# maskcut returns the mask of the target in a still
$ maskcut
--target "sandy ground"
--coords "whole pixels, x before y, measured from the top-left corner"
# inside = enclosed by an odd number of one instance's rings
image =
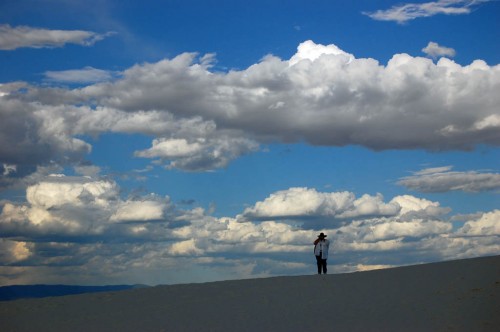
[[[165,286],[106,293],[99,293],[39,299],[20,300],[0,303],[0,331],[7,331],[500,331],[500,256],[488,257],[348,274],[298,276]]]

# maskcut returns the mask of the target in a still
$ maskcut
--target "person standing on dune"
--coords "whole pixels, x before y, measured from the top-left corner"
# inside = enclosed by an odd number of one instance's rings
[[[319,273],[320,275],[323,271],[323,274],[327,274],[327,261],[328,257],[329,241],[325,238],[327,237],[324,233],[320,233],[318,237],[314,242],[315,247],[314,248],[314,254],[316,258],[317,262],[318,275]]]

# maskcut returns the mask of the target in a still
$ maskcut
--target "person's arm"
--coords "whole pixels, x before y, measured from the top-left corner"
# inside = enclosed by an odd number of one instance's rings
[[[319,239],[317,239],[314,241],[314,245],[317,245],[319,241]]]

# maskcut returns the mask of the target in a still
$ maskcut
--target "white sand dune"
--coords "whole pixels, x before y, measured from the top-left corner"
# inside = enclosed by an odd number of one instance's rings
[[[0,303],[0,331],[7,331],[498,331],[500,327],[500,256],[495,256],[347,274],[282,277],[154,287],[115,292],[13,301]]]

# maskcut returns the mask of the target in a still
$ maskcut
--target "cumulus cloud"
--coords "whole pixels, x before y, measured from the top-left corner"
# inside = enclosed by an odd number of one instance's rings
[[[183,256],[190,255],[188,256],[197,255],[201,255],[203,252],[203,250],[197,247],[194,238],[189,240],[174,243],[170,248],[169,251],[172,255],[178,256],[177,255]]]
[[[49,237],[67,237],[80,238],[84,236],[92,236],[102,234],[107,226],[110,215],[115,208],[118,194],[116,184],[105,180],[93,180],[86,177],[68,177],[61,175],[52,175],[33,185],[29,186],[26,190],[26,196],[27,204],[5,203],[0,219],[0,226],[4,233],[20,237],[28,236],[33,239]]]
[[[451,15],[458,15],[469,14],[475,7],[492,0],[439,0],[434,2],[418,3],[408,3],[394,6],[387,10],[378,10],[374,12],[364,12],[362,13],[376,20],[387,21],[394,21],[401,24],[417,18],[428,17],[440,14]]]
[[[68,43],[76,44],[84,46],[89,46],[115,33],[111,32],[100,34],[94,32],[79,30],[54,30],[22,26],[12,27],[7,24],[0,25],[0,50],[13,50],[24,47],[36,48],[53,47],[61,47]]]
[[[14,95],[10,91],[4,95],[5,102],[0,108],[0,112],[7,118],[0,126],[6,129],[0,135],[4,137],[0,149],[1,161],[11,169],[17,167],[18,173],[27,174],[21,167],[27,167],[33,172],[38,165],[43,166],[53,162],[80,165],[92,148],[90,144],[74,136],[89,135],[96,136],[107,132],[154,135],[159,137],[153,140],[151,148],[137,151],[135,156],[163,160],[169,168],[177,168],[189,171],[202,171],[225,167],[229,162],[242,155],[258,150],[259,145],[254,139],[245,137],[243,132],[236,130],[218,130],[214,121],[206,121],[198,116],[184,118],[172,115],[171,113],[153,110],[149,111],[126,112],[114,108],[100,107],[93,109],[88,106],[55,106],[24,100],[26,96]],[[34,99],[38,100],[38,89],[34,88]],[[62,89],[52,90],[57,95]],[[48,92],[43,98],[47,98],[52,93]]]
[[[435,58],[443,56],[450,57],[454,57],[456,54],[455,50],[452,48],[442,46],[437,43],[433,42],[429,42],[427,46],[421,50],[424,52],[424,53],[433,58]]]
[[[366,221],[356,221],[341,227],[336,231],[351,250],[378,250],[382,251],[399,249],[405,246],[404,238],[424,238],[428,236],[436,236],[448,233],[452,228],[451,224],[445,221],[435,220],[431,218],[423,219],[417,218],[407,221],[403,221],[396,219],[379,218]]]
[[[464,226],[458,231],[459,235],[461,233],[465,235],[474,236],[500,236],[500,210],[494,210],[494,211],[480,215],[477,219],[466,222]]]
[[[141,237],[148,228],[132,225],[126,224],[131,222],[140,223],[145,223],[161,221],[167,222],[170,216],[174,224],[176,216],[169,214],[170,202],[168,198],[162,198],[151,195],[137,199],[122,199],[119,194],[119,189],[116,183],[109,180],[97,179],[86,176],[81,177],[77,176],[51,175],[41,179],[38,183],[28,186],[26,190],[26,204],[5,202],[0,218],[0,228],[4,233],[16,237],[29,237],[33,240],[48,238],[62,238],[66,241],[80,241],[86,238],[97,238],[101,241],[113,236],[120,238],[130,238]]]
[[[73,164],[82,163],[92,147],[80,137],[111,132],[152,135],[152,145],[134,152],[136,156],[162,161],[166,167],[194,171],[204,171],[227,166],[234,159],[257,150],[262,143],[304,141],[310,144],[336,146],[359,145],[378,150],[420,148],[432,150],[469,149],[478,144],[500,144],[500,115],[496,106],[500,103],[500,66],[490,66],[479,59],[464,67],[444,57],[435,63],[430,59],[397,53],[385,66],[371,58],[357,58],[335,45],[322,45],[307,41],[298,46],[296,54],[286,61],[269,54],[259,62],[242,71],[211,72],[212,55],[200,57],[192,53],[184,53],[174,58],[134,66],[124,71],[120,78],[73,89],[40,87],[14,82],[0,85],[0,113],[3,120],[0,125],[0,163],[17,168],[17,176],[23,176],[48,163]]]
[[[402,178],[398,182],[398,184],[419,192],[444,192],[455,191],[476,192],[500,190],[500,173],[472,171],[464,172],[453,171],[451,166],[445,167],[424,169],[414,173],[414,175]]]
[[[314,61],[322,56],[327,55],[332,55],[341,57],[347,63],[351,62],[355,57],[351,54],[347,53],[335,45],[331,44],[331,45],[324,46],[326,45],[316,44],[315,44],[311,39],[300,44],[295,55],[289,60],[289,65],[292,66],[298,63],[303,60],[307,60]]]
[[[341,146],[351,144],[362,145],[374,149],[389,149],[422,148],[436,150],[455,148],[470,148],[479,143],[498,144],[497,109],[493,107],[498,101],[496,90],[499,84],[499,66],[491,67],[479,60],[467,66],[461,66],[444,57],[435,64],[429,59],[396,53],[385,67],[373,59],[357,59],[333,45],[319,45],[309,41],[299,45],[297,53],[288,61],[270,56],[244,70],[225,73],[213,73],[202,63],[197,63],[195,54],[186,53],[169,60],[134,67],[124,72],[124,79],[82,89],[80,93],[106,106],[130,112],[149,110],[163,110],[181,118],[200,116],[206,121],[212,121],[218,130],[233,129],[254,137],[264,142],[269,140],[290,141],[304,140],[312,144]],[[471,119],[471,107],[479,111]]]
[[[263,201],[257,203],[252,207],[246,208],[240,218],[254,220],[290,219],[297,218],[303,219],[308,218],[329,217],[338,219],[377,216],[394,215],[398,214],[401,208],[398,204],[392,203],[384,203],[383,198],[380,194],[376,196],[364,195],[357,199],[353,193],[346,192],[323,193],[310,188],[290,188],[290,189],[273,193]]]
[[[116,184],[106,181],[97,181],[84,177],[69,177],[62,175],[51,175],[43,181],[27,188],[26,196],[28,203],[35,207],[39,207],[47,210],[60,207],[68,204],[76,206],[87,206],[93,204],[100,206],[107,206],[109,197],[117,196]]]
[[[432,217],[435,218],[450,212],[450,209],[445,207],[441,207],[439,202],[435,202],[425,199],[419,198],[409,195],[402,195],[400,196],[396,196],[391,202],[397,204],[401,207],[400,214],[402,217],[413,216],[418,216],[422,218]]]
[[[86,154],[91,151],[91,146],[79,138],[73,137],[74,133],[71,128],[77,109],[70,106],[61,106],[57,107],[42,105],[38,103],[25,102],[17,99],[9,99],[8,95],[1,97],[0,108],[0,116],[2,120],[0,124],[0,163],[7,165],[8,173],[4,167],[3,176],[10,176],[23,177],[36,171],[37,166],[46,166],[52,163],[70,164],[83,160]]]
[[[456,232],[451,221],[446,220],[445,213],[450,211],[440,207],[439,203],[412,196],[396,196],[386,203],[381,196],[362,195],[359,199],[351,193],[323,193],[309,188],[292,188],[271,194],[267,199],[245,210],[242,215],[262,216],[262,220],[243,219],[239,217],[213,217],[200,207],[183,210],[172,204],[169,199],[151,195],[129,199],[121,199],[116,182],[96,178],[57,176],[45,177],[38,183],[28,187],[26,203],[2,202],[3,207],[0,216],[0,265],[14,264],[19,267],[17,279],[33,282],[63,282],[69,280],[80,282],[133,282],[155,283],[195,281],[201,268],[215,279],[239,278],[283,274],[307,274],[312,270],[311,246],[319,231],[325,232],[332,241],[332,257],[336,257],[332,269],[336,272],[354,271],[368,266],[372,267],[413,263],[494,253],[498,248],[498,225],[499,210],[468,216]],[[325,215],[332,219],[348,214],[342,223],[323,222],[314,228],[301,227],[298,223],[291,224],[281,218],[285,216],[308,223],[312,216]],[[0,283],[4,283],[13,270],[2,268]]]

